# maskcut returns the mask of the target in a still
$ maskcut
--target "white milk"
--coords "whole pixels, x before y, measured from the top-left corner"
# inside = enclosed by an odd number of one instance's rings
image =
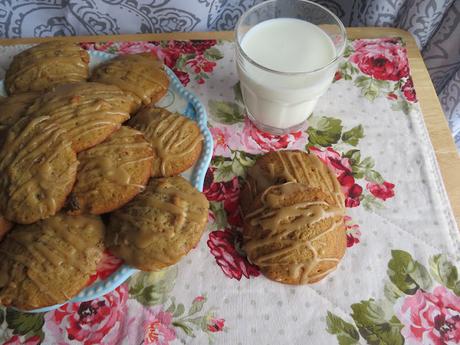
[[[259,64],[274,71],[291,73],[298,72],[312,72],[301,74],[287,74],[270,72],[257,67],[245,60],[242,56],[238,56],[238,69],[244,101],[250,115],[260,124],[280,129],[287,129],[303,123],[311,113],[321,95],[325,93],[332,81],[337,65],[333,64],[320,71],[314,71],[330,63],[336,56],[335,46],[329,36],[317,26],[303,20],[288,18],[279,18],[265,21],[254,26],[245,34],[240,44],[247,56]]]

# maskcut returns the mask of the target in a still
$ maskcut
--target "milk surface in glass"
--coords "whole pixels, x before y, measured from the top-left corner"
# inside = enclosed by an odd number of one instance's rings
[[[336,56],[336,49],[330,37],[319,27],[306,21],[292,18],[277,18],[264,21],[252,27],[242,38],[241,47],[248,57],[266,69],[261,68],[246,61],[239,61],[237,65],[239,72],[244,101],[250,116],[263,125],[283,129],[290,128],[303,123],[312,111],[321,95],[325,93],[332,81],[337,65],[336,63],[330,64]]]

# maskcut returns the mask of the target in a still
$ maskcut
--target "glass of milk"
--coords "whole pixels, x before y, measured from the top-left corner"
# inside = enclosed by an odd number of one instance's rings
[[[259,129],[275,134],[284,134],[299,130],[306,126],[306,121],[320,98],[331,84],[346,45],[346,32],[342,23],[331,11],[311,1],[299,0],[269,0],[252,7],[238,21],[235,32],[237,66],[243,98],[246,108],[247,115]]]

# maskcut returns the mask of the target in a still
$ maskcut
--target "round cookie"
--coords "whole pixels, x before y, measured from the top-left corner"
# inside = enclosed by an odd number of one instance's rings
[[[48,116],[52,122],[57,124],[66,130],[68,138],[72,143],[72,147],[77,153],[98,144],[103,141],[115,131],[119,129],[122,123],[128,119],[135,104],[134,99],[121,90],[116,86],[97,83],[90,83],[84,82],[58,86],[53,91],[49,92],[35,102],[28,108],[26,115],[33,117],[42,116]]]
[[[343,218],[345,213],[343,207],[336,206],[331,196],[316,188],[310,188],[302,184],[293,182],[283,184],[270,187],[258,197],[256,202],[244,219],[243,238],[243,248],[246,252],[249,260],[260,268],[262,273],[270,279],[287,284],[307,284],[319,281],[336,268],[346,249],[346,236]]]
[[[5,81],[5,87],[9,95],[32,91],[45,91],[50,89],[56,85],[83,81],[87,79],[89,75],[89,57],[88,52],[75,44],[61,41],[49,41],[51,42],[42,43],[24,51],[16,55],[6,72]]]
[[[111,214],[106,234],[105,244],[113,254],[123,259],[128,264],[144,271],[156,271],[176,263],[193,248],[196,246],[205,228],[207,222],[209,203],[203,194],[198,191],[186,180],[179,176],[167,178],[151,179],[145,190],[129,203],[122,208]]]
[[[25,93],[14,95],[0,99],[0,132],[7,129],[18,121],[24,114],[26,110],[35,100],[40,94],[33,92]]]
[[[133,54],[120,55],[113,59],[97,67],[93,72],[91,78],[92,81],[114,85],[125,91],[130,93],[136,97],[138,102],[138,108],[142,104],[146,105],[157,102],[166,94],[169,86],[169,78],[164,70],[164,66],[154,55],[145,53]]]
[[[79,166],[77,176],[77,181],[68,199],[66,207],[72,215],[84,213],[100,214],[109,212],[119,208],[128,202],[144,189],[150,177],[153,159],[153,151],[151,146],[145,139],[142,133],[127,126],[123,126],[102,143],[78,154]]]
[[[0,216],[0,242],[3,238],[13,226],[13,223],[12,223],[7,220],[1,215]]]
[[[316,155],[307,153],[299,150],[287,150],[285,151],[274,151],[259,157],[254,165],[248,169],[244,186],[241,193],[240,204],[241,209],[244,215],[254,202],[254,198],[272,185],[288,182],[298,182],[303,183],[312,188],[318,188],[328,193],[333,196],[336,205],[343,207],[344,203],[344,196],[340,185],[335,175]]]
[[[70,142],[66,139],[65,132],[56,125],[50,122],[48,117],[42,117],[32,118],[24,117],[8,130],[4,143],[0,150],[0,213],[8,220],[16,223],[29,224],[56,214],[63,205],[75,182],[78,163],[75,152],[72,150]]]
[[[5,306],[10,306],[24,310],[30,310],[63,303],[77,294],[85,287],[90,276],[95,273],[97,264],[101,260],[103,253],[104,224],[99,217],[86,215],[74,217],[60,213],[55,216],[30,225],[16,225],[13,229],[0,244],[0,303]]]
[[[199,157],[201,153],[203,142],[203,136],[199,128],[195,122],[182,115],[176,113],[172,113],[165,109],[161,108],[150,107],[142,110],[128,122],[129,125],[143,132],[147,140],[152,144],[154,151],[154,159],[152,171],[152,176],[157,177],[165,177],[177,175],[191,167]]]

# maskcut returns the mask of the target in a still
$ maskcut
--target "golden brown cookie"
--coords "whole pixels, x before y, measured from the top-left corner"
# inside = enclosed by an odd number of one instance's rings
[[[1,215],[0,216],[0,242],[7,233],[13,226],[13,223],[12,223],[7,220]]]
[[[84,82],[58,86],[53,91],[49,92],[32,104],[27,111],[27,115],[34,117],[41,116],[46,116],[50,117],[50,121],[60,126],[67,131],[67,136],[72,143],[72,147],[77,153],[93,146],[103,141],[115,131],[119,129],[122,123],[130,117],[129,113],[133,109],[134,103],[133,98],[122,91],[116,86],[97,83],[90,83]]]
[[[203,136],[196,122],[193,121],[182,115],[176,113],[172,113],[165,109],[161,108],[150,107],[142,110],[128,122],[129,125],[143,132],[146,138],[153,146],[155,159],[153,165],[152,176],[157,177],[164,177],[177,175],[191,167],[199,157],[201,153],[203,142]]]
[[[60,213],[55,216],[30,225],[16,225],[13,229],[0,244],[0,304],[26,310],[36,309],[65,302],[80,292],[86,285],[90,276],[95,273],[97,264],[102,257],[103,252],[104,224],[98,216],[70,216]]]
[[[92,73],[91,80],[97,82],[116,85],[121,89],[134,95],[138,101],[138,107],[142,104],[146,105],[157,102],[166,94],[169,86],[169,78],[164,70],[164,66],[154,55],[146,53],[134,54],[121,55],[97,67]]]
[[[14,95],[0,99],[0,132],[8,128],[17,122],[24,114],[26,110],[35,100],[40,94],[33,92],[25,93]]]
[[[332,195],[337,205],[344,206],[344,196],[340,185],[335,175],[316,155],[307,153],[299,150],[287,150],[285,151],[274,151],[266,154],[258,158],[254,166],[248,169],[246,179],[241,193],[240,204],[241,209],[244,215],[252,204],[256,196],[272,185],[293,181],[303,183],[312,188],[318,188]]]
[[[167,178],[151,179],[145,190],[129,203],[122,208],[111,214],[106,236],[105,243],[109,250],[115,255],[123,259],[129,265],[145,271],[156,271],[176,263],[197,244],[205,228],[207,222],[209,203],[203,194],[198,191],[186,180],[179,176]]]
[[[89,57],[88,52],[75,44],[61,41],[49,41],[51,42],[42,43],[24,51],[15,56],[6,73],[5,80],[5,87],[9,95],[25,92],[34,91],[42,92],[50,89],[56,85],[83,81],[87,79],[89,75]]]
[[[9,129],[3,145],[0,149],[0,213],[7,219],[16,223],[29,224],[56,214],[63,205],[75,182],[78,162],[70,143],[66,138],[66,133],[55,124],[49,121],[49,117],[42,117],[32,118],[24,117]]]
[[[150,177],[153,159],[153,151],[151,146],[145,139],[141,132],[123,125],[120,129],[103,142],[85,151],[79,153],[78,158],[80,163],[77,175],[77,181],[68,199],[66,207],[72,215],[84,213],[100,214],[109,212],[119,208],[128,202],[144,189]]]
[[[332,197],[316,188],[310,188],[302,184],[293,182],[283,184],[270,187],[259,196],[255,204],[247,215],[244,220],[243,240],[244,244],[243,248],[246,252],[249,260],[260,268],[262,273],[270,279],[287,284],[307,284],[317,282],[334,270],[345,253],[346,245],[345,227],[343,222],[344,208],[336,206]]]

